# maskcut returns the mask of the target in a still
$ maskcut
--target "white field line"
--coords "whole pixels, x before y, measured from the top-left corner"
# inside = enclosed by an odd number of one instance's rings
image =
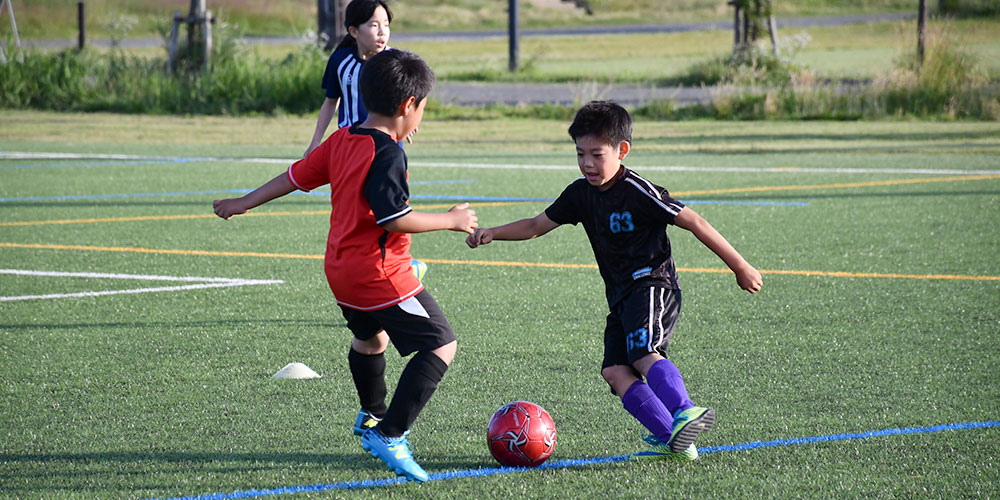
[[[197,284],[176,286],[143,288],[134,289],[89,291],[70,293],[0,297],[0,302],[26,300],[92,297],[121,294],[132,294],[230,287],[259,285],[278,284],[285,283],[281,280],[260,280],[229,278],[201,277],[185,277],[150,275],[139,275],[125,274],[62,272],[4,269],[0,269],[0,274],[53,277],[90,278],[157,281],[193,282]]]
[[[838,168],[797,167],[793,166],[775,167],[706,167],[676,165],[672,166],[634,166],[637,171],[741,172],[748,173],[812,173],[835,174],[915,174],[938,175],[993,175],[1000,174],[1000,170],[925,169]],[[155,156],[115,154],[38,153],[14,152],[0,152],[0,159],[30,159],[37,160],[54,159],[100,159],[123,160],[172,161],[239,162],[252,163],[268,163],[289,165],[298,159],[260,158]],[[416,167],[437,168],[502,169],[541,170],[579,170],[575,165],[505,164],[413,161],[409,164]]]

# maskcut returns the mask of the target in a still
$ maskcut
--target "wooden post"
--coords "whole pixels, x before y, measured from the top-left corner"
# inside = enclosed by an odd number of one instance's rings
[[[518,13],[518,0],[508,0],[509,10],[509,25],[508,29],[509,47],[509,63],[508,67],[510,72],[517,72],[519,65],[519,39],[518,26],[519,22]]]
[[[742,39],[742,47],[749,47],[749,43],[751,42],[750,33],[750,12],[748,8],[743,9],[743,14]]]
[[[350,0],[334,0],[334,24],[333,37],[330,41],[329,49],[333,49],[348,33],[345,25],[346,15],[346,7]]]
[[[346,6],[349,0],[317,0],[317,44],[323,43],[325,50],[332,50],[344,37],[347,33],[347,28],[344,26]]]
[[[180,23],[183,18],[180,11],[175,11],[173,19],[173,26],[170,35],[168,53],[167,69],[168,73],[174,73],[174,61],[176,60],[177,52],[177,41]]]
[[[212,15],[210,11],[206,10],[202,18],[202,33],[204,37],[203,50],[203,69],[207,70],[211,64],[211,56],[213,47],[212,26]]]
[[[190,58],[195,56],[195,46],[200,26],[197,19],[204,17],[205,9],[205,0],[191,0],[187,22],[188,26],[188,49]]]
[[[0,0],[0,14],[1,16],[5,6],[8,11],[11,25],[14,37],[14,41],[19,53],[19,61],[23,62],[23,52],[21,52],[21,46],[16,21],[11,0]],[[7,59],[1,47],[0,50],[0,63],[6,63]]]
[[[767,13],[768,28],[772,45],[772,51],[774,56],[779,56],[778,38],[776,22],[773,11],[771,0],[763,0],[767,3],[765,5],[766,15]]]
[[[917,59],[918,67],[921,67],[924,61],[925,53],[926,27],[926,19],[927,15],[926,10],[926,0],[919,0],[917,31]]]
[[[81,50],[85,49],[86,33],[85,2],[81,0],[77,2],[78,33],[78,49]]]
[[[770,35],[772,46],[773,56],[779,56],[778,38],[777,31],[776,21],[773,15],[768,15],[768,27]]]
[[[734,7],[733,39],[733,49],[735,53],[739,48],[741,40],[740,17],[740,5],[737,0],[730,0],[727,4]]]

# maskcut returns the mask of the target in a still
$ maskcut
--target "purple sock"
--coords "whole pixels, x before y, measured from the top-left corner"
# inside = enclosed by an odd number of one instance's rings
[[[651,366],[646,375],[648,385],[663,404],[672,415],[677,412],[694,406],[687,393],[681,374],[674,364],[667,359],[662,359]]]
[[[622,397],[622,401],[624,408],[655,436],[665,442],[669,440],[672,431],[673,419],[671,414],[646,383],[637,380],[629,388]]]

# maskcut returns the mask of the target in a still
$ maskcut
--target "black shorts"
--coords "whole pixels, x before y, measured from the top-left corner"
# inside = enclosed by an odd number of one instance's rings
[[[649,286],[635,289],[614,306],[608,316],[604,336],[604,356],[602,369],[610,366],[621,365],[631,366],[634,362],[651,353],[658,353],[665,357],[666,349],[679,315],[681,303],[681,291],[657,286]]]
[[[414,352],[432,350],[457,340],[450,325],[434,299],[426,289],[413,297],[396,305],[374,311],[361,311],[341,306],[348,327],[356,338],[363,341],[370,339],[380,331],[385,330],[394,346],[402,357]]]

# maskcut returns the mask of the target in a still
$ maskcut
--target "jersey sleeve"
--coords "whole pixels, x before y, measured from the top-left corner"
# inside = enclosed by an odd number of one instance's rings
[[[342,97],[342,92],[337,70],[342,58],[338,57],[341,51],[335,50],[331,55],[329,59],[325,70],[322,82],[322,88],[325,89],[326,97],[330,99],[337,99]]]
[[[393,142],[388,142],[377,151],[365,180],[363,188],[364,194],[372,210],[377,224],[382,225],[403,216],[412,211],[408,204],[409,194],[407,180],[407,164],[405,153]]]
[[[288,169],[287,174],[289,181],[298,189],[306,192],[329,183],[329,161],[331,141],[327,140],[322,143],[316,148],[306,157],[293,163]]]
[[[636,176],[628,180],[645,196],[636,197],[640,200],[643,200],[642,209],[646,216],[653,220],[662,220],[671,225],[675,224],[675,218],[685,206],[682,202],[671,197],[666,189]]]
[[[571,224],[575,225],[581,221],[580,216],[580,211],[578,205],[579,189],[576,189],[577,183],[576,181],[565,188],[558,198],[545,210],[545,214],[549,219],[558,224]]]

